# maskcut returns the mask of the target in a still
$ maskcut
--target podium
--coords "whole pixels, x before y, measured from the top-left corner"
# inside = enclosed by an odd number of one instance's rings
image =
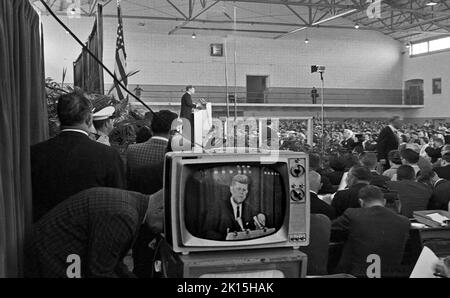
[[[212,108],[211,103],[206,103],[205,108],[203,109],[198,109],[194,110],[193,114],[194,118],[193,141],[194,139],[193,146],[193,152],[202,152],[202,148],[205,142],[205,138],[212,127]]]

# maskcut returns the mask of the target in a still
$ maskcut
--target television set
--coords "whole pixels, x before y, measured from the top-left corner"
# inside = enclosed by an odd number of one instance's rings
[[[164,232],[167,243],[175,253],[187,254],[191,252],[291,247],[296,248],[309,245],[309,223],[310,205],[308,171],[309,167],[308,155],[304,153],[285,151],[257,151],[241,153],[225,151],[216,151],[207,153],[181,152],[171,152],[166,154],[164,176],[164,193],[165,213]]]

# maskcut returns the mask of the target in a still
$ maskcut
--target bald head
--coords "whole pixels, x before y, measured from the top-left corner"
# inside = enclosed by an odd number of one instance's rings
[[[310,171],[309,174],[309,178],[310,190],[315,192],[318,193],[322,186],[321,179],[321,175],[315,171]]]

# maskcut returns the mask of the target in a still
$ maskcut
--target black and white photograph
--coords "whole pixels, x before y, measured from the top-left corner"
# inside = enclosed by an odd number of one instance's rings
[[[444,279],[450,277],[450,92],[446,84],[450,79],[450,0],[355,1],[344,0],[0,0],[0,279],[78,279],[109,278],[145,280],[146,288],[175,297],[188,296],[248,295],[282,297],[300,288],[297,279],[329,281],[339,279]]]

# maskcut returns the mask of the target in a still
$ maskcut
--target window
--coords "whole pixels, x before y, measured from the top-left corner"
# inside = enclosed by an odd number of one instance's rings
[[[435,94],[441,94],[442,83],[441,78],[436,78],[432,80],[432,93]]]
[[[416,55],[423,54],[428,52],[428,42],[422,42],[424,43],[420,43],[414,44],[412,46],[412,55]]]
[[[443,38],[435,39],[427,41],[416,43],[412,43],[410,49],[410,56],[419,55],[423,54],[436,52],[444,50],[450,50],[450,37],[445,37]]]
[[[448,38],[445,38],[434,40],[429,41],[429,51],[437,51],[450,48],[450,37],[446,37]]]

